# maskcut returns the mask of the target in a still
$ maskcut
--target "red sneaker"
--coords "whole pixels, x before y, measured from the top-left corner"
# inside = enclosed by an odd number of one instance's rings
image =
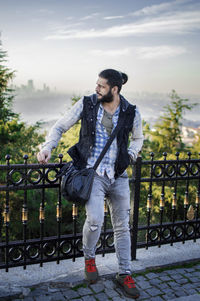
[[[98,279],[98,271],[95,263],[95,259],[93,258],[89,259],[85,259],[85,278],[88,282],[92,283],[96,283]]]
[[[136,288],[135,283],[135,282],[131,276],[132,275],[121,275],[117,274],[116,277],[117,282],[124,290],[124,292],[128,297],[136,299],[137,298],[140,296],[139,290]]]

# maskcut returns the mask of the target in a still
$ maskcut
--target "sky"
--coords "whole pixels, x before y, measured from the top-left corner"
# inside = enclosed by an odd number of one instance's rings
[[[94,91],[99,72],[104,69],[111,68],[127,73],[130,79],[123,88],[125,92],[138,92],[142,91],[167,93],[174,89],[179,93],[186,94],[200,94],[200,1],[188,0],[172,0],[168,1],[150,0],[103,0],[99,1],[91,0],[12,0],[0,0],[0,38],[3,48],[8,54],[7,66],[17,72],[13,84],[19,85],[27,83],[28,79],[33,79],[36,87],[41,88],[44,83],[52,89],[59,91],[79,94],[88,91]]]

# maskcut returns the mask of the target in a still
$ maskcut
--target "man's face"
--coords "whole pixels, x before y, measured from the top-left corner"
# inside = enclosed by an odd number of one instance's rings
[[[112,88],[107,84],[107,80],[103,78],[99,77],[97,81],[97,85],[95,90],[96,90],[98,100],[100,100],[102,102],[111,102],[113,101],[113,97]]]

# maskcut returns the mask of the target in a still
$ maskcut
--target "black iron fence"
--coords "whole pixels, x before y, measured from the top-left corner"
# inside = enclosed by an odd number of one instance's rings
[[[24,155],[24,164],[10,164],[10,157],[6,156],[7,164],[0,166],[0,267],[8,271],[9,267],[20,266],[26,267],[27,265],[38,263],[42,266],[46,262],[54,261],[58,263],[64,259],[73,259],[83,256],[82,247],[82,237],[79,220],[85,208],[78,208],[75,204],[71,204],[71,220],[63,209],[67,206],[69,212],[69,205],[61,198],[60,181],[56,176],[63,165],[61,154],[58,163],[43,164],[28,164],[28,157]],[[167,153],[162,160],[154,160],[154,154],[150,155],[152,160],[144,161],[139,157],[130,170],[131,204],[131,214],[130,223],[132,246],[132,259],[136,259],[136,249],[140,248],[166,244],[171,244],[182,241],[200,239],[200,219],[199,215],[200,197],[200,159],[192,159],[190,152],[187,159],[180,159],[177,152],[175,160],[167,160]],[[113,231],[110,225],[109,210],[105,199],[104,214],[104,222],[100,239],[97,248],[97,253],[102,254],[114,252]],[[49,198],[53,199],[53,203],[51,215],[45,215],[49,205]],[[47,231],[51,224],[53,235]],[[38,230],[31,232],[31,227]],[[15,228],[19,228],[22,230],[17,232]],[[32,217],[37,214],[37,219]],[[47,221],[50,223],[47,228]]]

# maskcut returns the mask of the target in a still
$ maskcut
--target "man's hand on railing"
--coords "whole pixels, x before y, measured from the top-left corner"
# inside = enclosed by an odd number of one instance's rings
[[[48,163],[48,162],[51,157],[51,151],[47,150],[42,150],[37,154],[37,158],[39,162],[40,163],[44,164]]]

